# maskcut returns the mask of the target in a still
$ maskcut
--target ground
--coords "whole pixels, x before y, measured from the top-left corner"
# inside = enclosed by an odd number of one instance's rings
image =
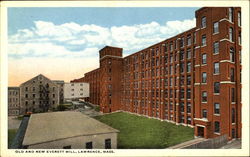
[[[14,140],[16,134],[18,129],[9,129],[8,132],[8,147],[9,149],[11,145],[13,140]]]
[[[9,148],[12,142],[15,137],[17,131],[20,125],[21,121],[20,117],[19,119],[15,116],[9,116],[8,119],[8,146]]]
[[[154,119],[147,118],[142,116],[137,116],[129,113],[121,112],[116,113],[108,114],[101,116],[94,117],[98,120],[120,131],[118,134],[118,148],[127,149],[133,149],[137,148],[142,149],[153,148],[157,149],[158,148],[166,148],[170,146],[174,145],[190,140],[194,138],[194,130],[191,128],[179,125],[180,126],[167,122]]]

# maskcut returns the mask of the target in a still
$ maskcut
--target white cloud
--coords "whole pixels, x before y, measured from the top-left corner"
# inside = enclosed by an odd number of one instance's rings
[[[35,27],[28,29],[24,29],[20,30],[15,34],[9,37],[8,53],[9,53],[11,57],[39,57],[43,56],[56,58],[59,57],[76,57],[97,56],[99,49],[107,45],[122,47],[125,53],[133,53],[141,49],[149,46],[165,39],[189,29],[195,27],[195,19],[190,20],[176,21],[167,21],[164,26],[154,21],[146,24],[134,25],[114,26],[110,28],[100,26],[92,24],[90,25],[80,25],[73,22],[57,25],[51,22],[41,21],[34,21]]]

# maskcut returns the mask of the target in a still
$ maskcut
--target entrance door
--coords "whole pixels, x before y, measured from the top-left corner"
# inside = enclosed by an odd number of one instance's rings
[[[204,127],[198,127],[198,136],[200,137],[204,137]]]

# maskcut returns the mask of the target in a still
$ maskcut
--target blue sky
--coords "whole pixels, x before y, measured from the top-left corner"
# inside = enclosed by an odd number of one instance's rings
[[[128,25],[141,24],[148,23],[154,21],[158,22],[159,24],[163,24],[167,21],[178,20],[191,19],[195,17],[194,11],[199,8],[143,8],[120,8],[95,8],[97,7],[89,8],[53,8],[55,7],[49,8],[26,8],[28,7],[23,8],[17,7],[19,8],[8,8],[8,26],[9,30],[8,32],[10,35],[16,33],[18,29],[22,29],[29,28],[34,26],[34,22],[39,20],[44,21],[52,21],[56,24],[61,24],[69,22],[75,22],[79,24],[93,24],[100,25],[106,27]]]
[[[156,43],[192,28],[195,27],[195,10],[200,8],[85,8],[26,8],[8,8],[8,45],[9,67],[9,85],[17,85],[41,73],[50,78],[55,79],[68,81],[77,78],[82,77],[84,73],[99,67],[99,50],[107,45],[123,48],[123,56],[129,55]]]

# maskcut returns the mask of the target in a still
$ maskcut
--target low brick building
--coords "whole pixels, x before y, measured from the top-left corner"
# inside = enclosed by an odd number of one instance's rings
[[[107,125],[102,123],[79,112],[51,112],[53,113],[48,113],[32,114],[29,120],[29,123],[24,137],[23,144],[23,148],[34,149],[96,149],[117,149],[117,134],[119,131],[110,127]]]

